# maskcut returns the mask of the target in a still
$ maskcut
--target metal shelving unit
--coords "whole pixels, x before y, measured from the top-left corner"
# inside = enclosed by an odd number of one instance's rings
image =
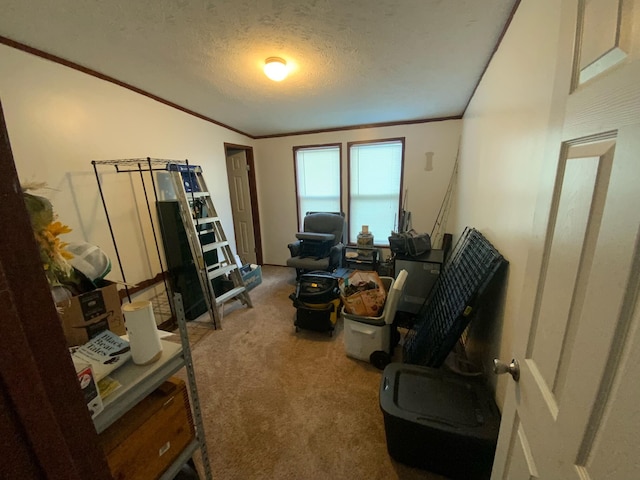
[[[344,253],[344,260],[343,262],[346,268],[364,270],[371,270],[376,271],[379,263],[379,256],[380,254],[378,248],[374,247],[350,246],[346,246]],[[352,253],[354,252],[359,255],[353,257],[348,256],[347,253]],[[370,252],[368,255],[361,255],[362,250]]]
[[[104,410],[93,419],[97,433],[101,433],[157,388],[168,378],[182,368],[186,368],[190,399],[195,426],[196,435],[194,440],[185,448],[160,478],[168,480],[173,478],[179,471],[183,465],[189,461],[197,450],[201,451],[202,463],[206,480],[212,479],[200,406],[185,317],[180,294],[175,294],[174,299],[180,332],[181,344],[162,340],[163,351],[161,358],[152,364],[144,366],[139,366],[129,362],[111,373],[110,376],[122,385],[104,400]]]
[[[94,424],[98,433],[102,433],[125,413],[162,384],[167,378],[175,373],[185,365],[182,346],[176,343],[162,340],[163,350],[161,358],[152,364],[145,366],[138,366],[131,361],[111,373],[109,376],[122,385],[105,399],[103,403],[104,407],[103,411],[95,417]]]

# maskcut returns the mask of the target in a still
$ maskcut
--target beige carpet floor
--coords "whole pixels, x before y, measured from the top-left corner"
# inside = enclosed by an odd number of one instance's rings
[[[288,296],[295,290],[295,274],[291,268],[264,266],[262,283],[250,292],[254,308],[247,308],[237,301],[225,305],[222,328],[214,331],[207,318],[201,318],[188,324],[210,462],[215,480],[299,479],[304,480],[354,479],[383,480],[443,479],[443,477],[405,466],[392,460],[387,453],[383,417],[377,400],[381,371],[367,363],[348,358],[345,353],[341,318],[333,335],[303,330],[296,333],[293,325],[295,310]]]

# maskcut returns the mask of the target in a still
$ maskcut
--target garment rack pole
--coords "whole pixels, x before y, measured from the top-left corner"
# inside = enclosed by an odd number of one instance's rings
[[[108,212],[100,179],[97,169],[97,165],[95,159],[90,163],[92,163],[103,207],[107,221],[112,241],[115,251],[117,259],[128,300],[131,302],[131,299],[127,281],[125,275],[124,270],[119,252],[112,225]]]

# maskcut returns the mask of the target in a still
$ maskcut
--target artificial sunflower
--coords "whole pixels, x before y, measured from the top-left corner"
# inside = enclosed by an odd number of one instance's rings
[[[32,184],[23,186],[23,194],[40,253],[40,257],[50,286],[59,286],[68,282],[72,274],[73,270],[67,260],[73,258],[72,254],[66,250],[67,243],[62,241],[59,237],[72,231],[69,227],[58,221],[50,201],[43,197],[29,193],[26,191],[44,187],[43,184]]]

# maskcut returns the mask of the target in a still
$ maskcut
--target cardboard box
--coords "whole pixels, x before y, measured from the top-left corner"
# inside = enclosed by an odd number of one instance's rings
[[[186,385],[182,380],[172,377],[130,410],[107,429],[99,435],[99,440],[107,459],[113,478],[121,480],[144,479],[155,479],[160,477],[173,463],[184,449],[195,437],[195,432]]]
[[[120,298],[115,283],[107,282],[107,286],[71,298],[71,299],[58,302],[57,305],[62,312],[60,317],[68,347],[82,345],[99,333],[108,329],[119,335],[126,335],[126,330],[121,308]]]

